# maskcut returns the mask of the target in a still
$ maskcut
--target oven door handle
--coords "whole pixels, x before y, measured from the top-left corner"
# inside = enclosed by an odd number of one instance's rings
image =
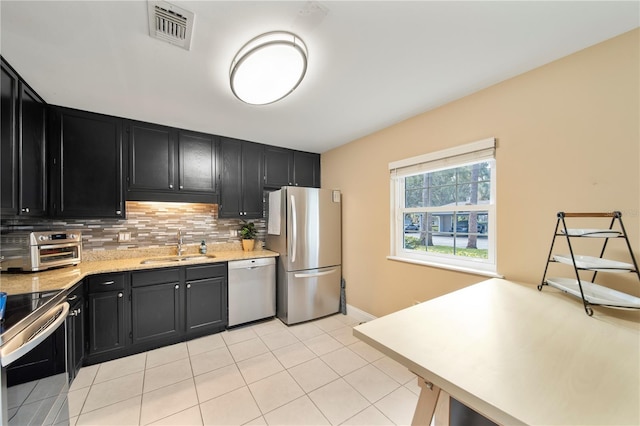
[[[30,351],[54,332],[57,328],[63,324],[68,314],[69,308],[69,304],[66,302],[57,305],[48,311],[21,332],[6,343],[0,350],[0,363],[2,367],[5,367],[21,357]]]
[[[59,248],[76,247],[80,245],[81,244],[76,242],[74,243],[52,244],[46,245],[42,245],[37,248],[41,249],[54,249]]]

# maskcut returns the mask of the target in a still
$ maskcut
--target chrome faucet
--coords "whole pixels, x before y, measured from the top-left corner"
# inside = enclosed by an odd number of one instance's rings
[[[180,256],[182,255],[184,250],[183,249],[182,247],[183,241],[182,229],[178,229],[178,236],[177,251],[177,255]]]

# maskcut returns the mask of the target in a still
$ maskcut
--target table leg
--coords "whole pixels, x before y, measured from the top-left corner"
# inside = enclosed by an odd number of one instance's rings
[[[440,388],[418,376],[418,383],[421,389],[418,401],[412,422],[412,426],[427,426],[431,423],[436,407],[440,393]]]

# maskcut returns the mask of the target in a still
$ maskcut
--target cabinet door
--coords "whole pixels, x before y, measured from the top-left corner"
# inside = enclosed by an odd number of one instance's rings
[[[21,83],[20,87],[18,119],[19,158],[20,163],[19,184],[19,215],[38,216],[43,216],[46,211],[45,133],[46,113],[46,105],[29,87]]]
[[[52,192],[56,193],[52,208],[57,216],[77,218],[124,218],[124,205],[122,171],[122,127],[121,120],[114,117],[63,108],[59,108],[53,119],[54,138],[56,146],[52,160],[56,176]]]
[[[174,338],[181,334],[180,313],[180,282],[168,282],[164,283],[132,288],[132,332],[133,344],[136,344]]]
[[[296,151],[294,153],[294,183],[296,186],[309,187],[320,187],[320,155],[316,154]]]
[[[18,209],[17,186],[17,160],[16,127],[17,114],[16,114],[18,86],[18,77],[2,60],[0,83],[1,81],[0,127],[0,143],[1,147],[0,156],[0,213],[4,216],[15,215]]]
[[[92,294],[89,294],[89,355],[94,355],[102,353],[120,350],[124,348],[126,344],[126,312],[125,295],[123,291],[112,291]]]
[[[260,144],[245,142],[242,148],[242,193],[241,218],[245,219],[260,218],[264,217],[263,184],[264,147]]]
[[[187,281],[186,286],[186,329],[188,335],[203,335],[222,330],[226,327],[227,321],[227,289],[225,276],[215,278]]]
[[[279,188],[293,184],[293,155],[292,151],[287,149],[267,146],[264,152],[264,167],[265,181],[264,186],[272,188]]]
[[[242,194],[242,181],[241,177],[242,163],[242,141],[228,138],[222,138],[220,147],[221,149],[221,182],[219,212],[219,217],[226,218],[235,218],[240,217]]]
[[[67,331],[67,371],[70,382],[74,379],[83,363],[85,345],[84,332],[85,334],[84,323],[85,319],[84,298],[76,295],[77,298],[70,302],[69,316],[66,321]]]
[[[145,123],[132,122],[129,126],[129,190],[136,190],[173,191],[175,182],[174,172],[175,148],[175,136],[171,128]]]
[[[179,134],[179,175],[180,177],[179,190],[192,191],[215,192],[216,188],[216,142],[214,136],[182,131]]]

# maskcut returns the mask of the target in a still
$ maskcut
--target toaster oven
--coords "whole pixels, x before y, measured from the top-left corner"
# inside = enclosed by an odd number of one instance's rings
[[[51,268],[77,264],[81,262],[82,246],[81,231],[50,231],[16,232],[7,233],[0,236],[0,271],[41,271]]]

